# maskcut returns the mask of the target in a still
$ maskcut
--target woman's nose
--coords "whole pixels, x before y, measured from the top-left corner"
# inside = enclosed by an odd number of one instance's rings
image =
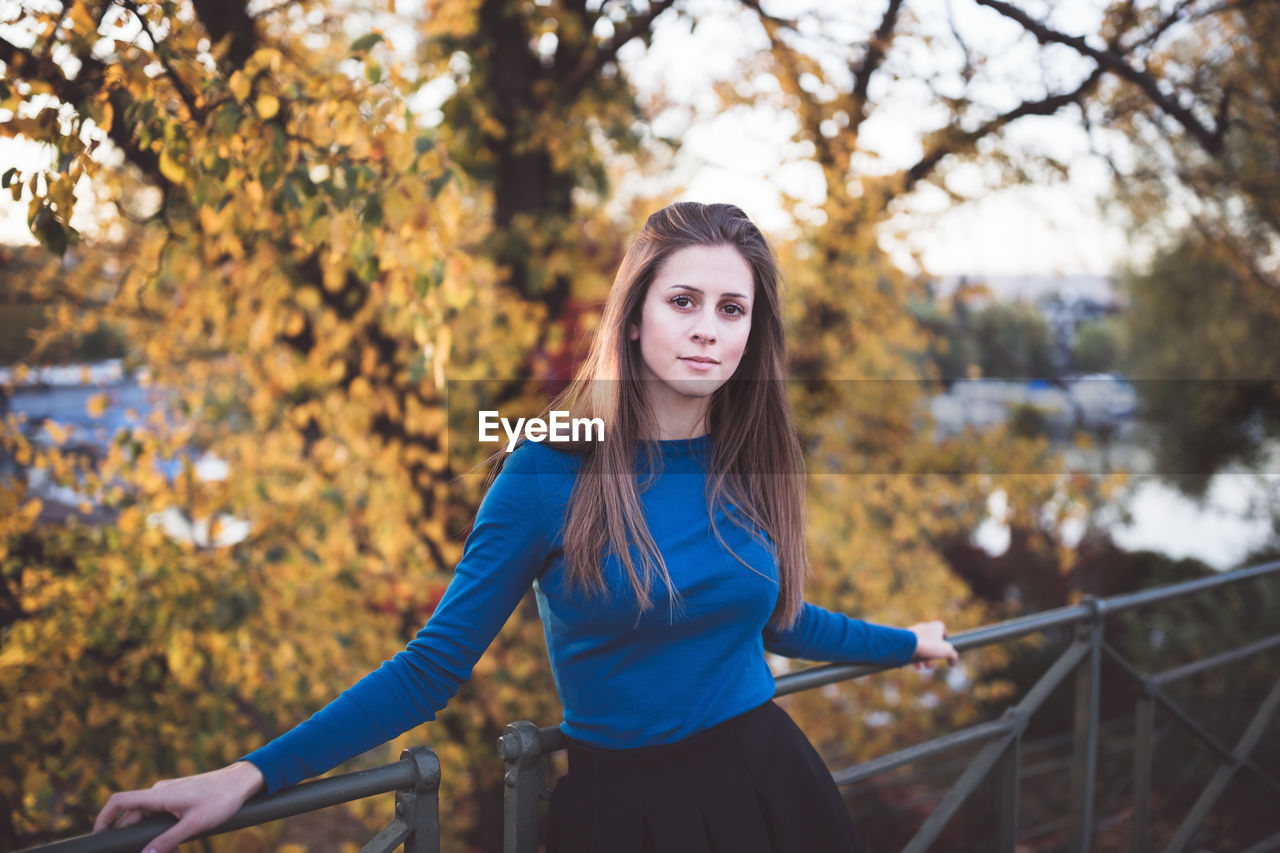
[[[693,327],[692,334],[693,339],[699,341],[707,343],[714,343],[716,339],[716,334],[715,327],[716,321],[713,313],[702,311],[697,316]]]

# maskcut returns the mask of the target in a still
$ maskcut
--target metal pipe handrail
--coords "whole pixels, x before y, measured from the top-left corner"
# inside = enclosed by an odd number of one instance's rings
[[[1104,613],[1111,614],[1203,591],[1252,579],[1275,572],[1280,568],[1280,559],[1250,567],[1226,571],[1207,577],[1131,593],[1121,594],[1104,599],[1099,599]]]
[[[1147,680],[1154,686],[1159,687],[1190,676],[1267,651],[1280,645],[1280,634],[1276,634],[1256,642],[1187,664],[1172,668],[1150,676]]]
[[[1109,615],[1182,597],[1222,586],[1241,582],[1280,571],[1280,559],[1244,569],[1222,572],[1216,575],[1105,598],[1087,598],[1083,603],[1040,612],[956,633],[948,638],[959,652],[988,646],[1056,628],[1082,624],[1101,615]],[[855,664],[825,664],[775,678],[778,696],[898,668],[894,666],[874,666]]]
[[[910,747],[833,772],[833,776],[837,785],[842,787],[921,760],[977,742],[982,742],[1010,733],[1017,725],[1017,720],[1010,718],[1004,718],[978,724]]]
[[[257,796],[248,800],[228,821],[192,837],[200,839],[303,814],[379,794],[408,791],[416,787],[439,788],[439,765],[432,751],[420,746],[404,750],[401,759],[392,763],[337,776],[303,782],[268,797]],[[123,850],[139,850],[148,842],[177,823],[177,819],[168,815],[146,818],[125,828],[114,828],[61,840],[29,849],[43,853],[112,853]]]
[[[882,790],[890,788],[900,789],[919,784],[931,784],[943,780],[954,780],[974,756],[970,754],[930,762],[928,768],[921,768],[876,782],[875,787]],[[1020,775],[1023,779],[1051,774],[1059,774],[1070,763],[1071,755],[1042,758],[1026,764],[1037,754],[1072,743],[1070,736],[1051,735],[1040,737],[1029,743],[1024,740],[1021,752],[1024,762]],[[1115,754],[1129,753],[1132,746],[1132,736],[1123,734],[1130,727],[1121,721],[1111,720],[1100,724],[1100,733],[1115,736],[1114,742],[1105,745],[1105,749]],[[850,795],[869,791],[872,786],[859,784],[866,781],[860,774],[850,777],[841,775],[842,771],[832,771],[839,787],[848,789]],[[859,768],[871,763],[890,758],[908,750],[927,745],[927,741],[853,766]],[[990,723],[977,725],[992,725],[1002,730],[1013,725],[1007,718],[998,718]],[[955,746],[956,751],[973,744],[985,742],[983,738],[975,737],[969,743]],[[941,736],[941,738],[978,728],[974,726]],[[884,770],[897,769],[891,766]]]

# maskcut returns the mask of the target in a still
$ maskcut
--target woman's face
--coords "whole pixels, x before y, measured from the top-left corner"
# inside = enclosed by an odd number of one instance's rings
[[[704,408],[709,399],[735,372],[745,350],[751,327],[755,285],[751,268],[735,248],[727,245],[686,247],[670,255],[657,272],[646,293],[639,324],[630,324],[629,339],[639,342],[642,375],[652,408],[661,421],[666,413],[685,410],[698,399]]]

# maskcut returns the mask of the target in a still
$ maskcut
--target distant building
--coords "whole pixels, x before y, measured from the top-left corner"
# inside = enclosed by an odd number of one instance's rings
[[[1086,300],[1119,307],[1119,297],[1109,276],[1088,274],[1084,275],[984,275],[944,276],[937,278],[933,286],[934,294],[940,298],[951,295],[961,284],[974,285],[985,285],[995,299],[1001,301],[1019,301],[1035,303],[1042,298],[1054,293],[1060,294],[1064,301],[1072,302]]]
[[[1076,333],[1080,327],[1123,310],[1123,303],[1115,289],[1111,277],[1099,275],[1025,275],[1021,276],[1005,275],[940,276],[931,288],[938,299],[949,296],[962,287],[984,286],[994,301],[1007,302],[1020,302],[1033,305],[1044,319],[1052,338],[1054,366],[1063,371],[1069,366]]]

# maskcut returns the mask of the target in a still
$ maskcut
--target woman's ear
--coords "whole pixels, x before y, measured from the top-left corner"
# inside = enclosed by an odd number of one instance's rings
[[[640,333],[639,326],[634,323],[629,323],[629,340],[633,341],[638,340]]]

